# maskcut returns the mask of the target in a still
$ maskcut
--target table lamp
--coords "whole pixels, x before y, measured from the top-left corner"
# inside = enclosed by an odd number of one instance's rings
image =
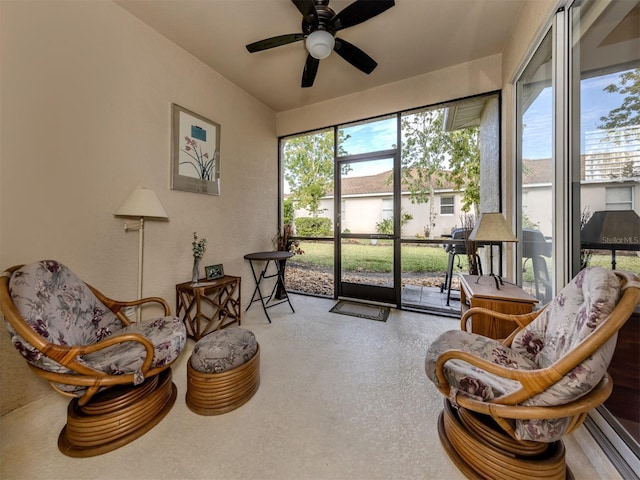
[[[611,250],[612,260],[612,269],[616,270],[616,250],[623,250],[640,251],[640,216],[633,210],[607,210],[605,211],[596,211],[584,226],[581,232],[581,247],[594,249]]]
[[[493,213],[481,213],[471,233],[468,238],[472,241],[483,244],[488,244],[490,251],[490,276],[494,278],[496,284],[496,288],[500,289],[499,285],[504,283],[500,275],[495,275],[493,271],[493,244],[504,242],[516,242],[518,241],[502,214],[498,212]],[[480,275],[477,281],[479,281]]]
[[[133,224],[124,223],[124,228],[125,232],[139,230],[138,270],[138,282],[137,293],[138,299],[142,299],[143,261],[144,237],[144,218],[168,220],[168,216],[159,199],[153,190],[143,187],[138,187],[133,190],[114,214],[114,216],[121,217],[138,217],[140,222]],[[136,309],[136,320],[140,321],[140,305]]]

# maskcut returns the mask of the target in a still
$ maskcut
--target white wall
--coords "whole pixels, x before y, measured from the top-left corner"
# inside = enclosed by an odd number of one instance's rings
[[[52,257],[69,265],[79,276],[109,296],[122,299],[136,298],[138,233],[124,233],[122,220],[112,214],[135,186],[143,185],[155,190],[168,213],[170,222],[146,222],[144,294],[167,298],[175,312],[175,284],[190,279],[192,231],[208,239],[208,248],[201,265],[223,263],[226,273],[243,276],[243,301],[249,300],[253,281],[243,254],[271,248],[277,220],[277,143],[274,112],[110,1],[85,2],[0,2],[1,106],[0,173],[0,265],[4,267]],[[171,103],[176,103],[221,124],[221,197],[170,190]],[[52,391],[31,373],[4,335],[0,351],[2,396],[1,414]]]
[[[354,94],[277,114],[277,134],[283,136],[333,125],[419,107],[437,104],[442,102],[497,90],[501,89],[501,54],[488,57],[458,65]]]

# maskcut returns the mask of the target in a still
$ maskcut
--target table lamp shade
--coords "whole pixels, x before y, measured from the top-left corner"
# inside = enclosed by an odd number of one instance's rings
[[[476,242],[517,242],[517,239],[501,213],[481,213],[468,239]]]
[[[136,217],[142,217],[164,219],[168,219],[168,216],[158,197],[153,190],[143,187],[136,187],[130,194],[114,214],[115,216]]]
[[[582,229],[581,236],[581,242],[584,243],[604,245],[618,245],[625,246],[638,245],[640,236],[640,218],[636,212],[632,210],[619,210],[615,211],[596,211]]]

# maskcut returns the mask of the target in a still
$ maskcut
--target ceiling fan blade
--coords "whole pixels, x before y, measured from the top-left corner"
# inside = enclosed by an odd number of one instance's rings
[[[300,12],[306,21],[312,24],[317,24],[317,14],[313,0],[291,0]]]
[[[312,86],[314,82],[317,72],[320,61],[308,54],[304,68],[303,73],[301,84],[301,88],[307,88]]]
[[[246,45],[247,50],[252,53],[265,50],[299,41],[305,38],[304,34],[300,33],[293,34],[287,34],[273,37],[269,38]]]
[[[359,24],[382,13],[395,5],[394,0],[356,0],[341,11],[332,18],[329,23],[331,30],[336,31]]]
[[[350,64],[367,74],[370,74],[377,66],[377,62],[356,46],[340,38],[336,38],[335,41],[334,51]]]

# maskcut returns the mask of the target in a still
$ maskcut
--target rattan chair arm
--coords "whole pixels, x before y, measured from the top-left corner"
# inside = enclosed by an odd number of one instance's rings
[[[587,394],[566,404],[551,406],[534,406],[498,404],[491,401],[485,402],[460,394],[456,398],[456,403],[462,407],[470,410],[497,418],[518,419],[522,420],[556,418],[562,418],[581,414],[589,411],[603,403],[611,395],[613,384],[610,374],[606,373],[599,383]]]
[[[518,325],[519,329],[526,327],[530,323],[541,313],[542,309],[537,311],[525,314],[507,314],[495,311],[482,307],[473,307],[468,310],[461,316],[460,329],[464,331],[468,331],[468,322],[472,316],[481,314],[499,320],[506,320],[514,322]]]
[[[106,306],[127,326],[133,323],[123,314],[122,309],[133,306],[139,306],[148,303],[156,303],[160,304],[164,311],[164,316],[170,316],[170,308],[167,301],[160,297],[149,297],[137,300],[129,301],[122,301],[113,299],[103,294],[98,290],[88,284],[87,285],[98,299]]]
[[[40,349],[43,354],[59,363],[65,367],[79,374],[97,376],[107,376],[108,374],[92,368],[86,365],[86,363],[79,361],[79,357],[105,349],[115,345],[127,342],[136,342],[142,344],[146,351],[145,359],[140,370],[145,376],[150,369],[154,354],[154,347],[150,340],[142,335],[134,333],[123,334],[110,336],[96,343],[83,346],[62,346],[49,343]]]

